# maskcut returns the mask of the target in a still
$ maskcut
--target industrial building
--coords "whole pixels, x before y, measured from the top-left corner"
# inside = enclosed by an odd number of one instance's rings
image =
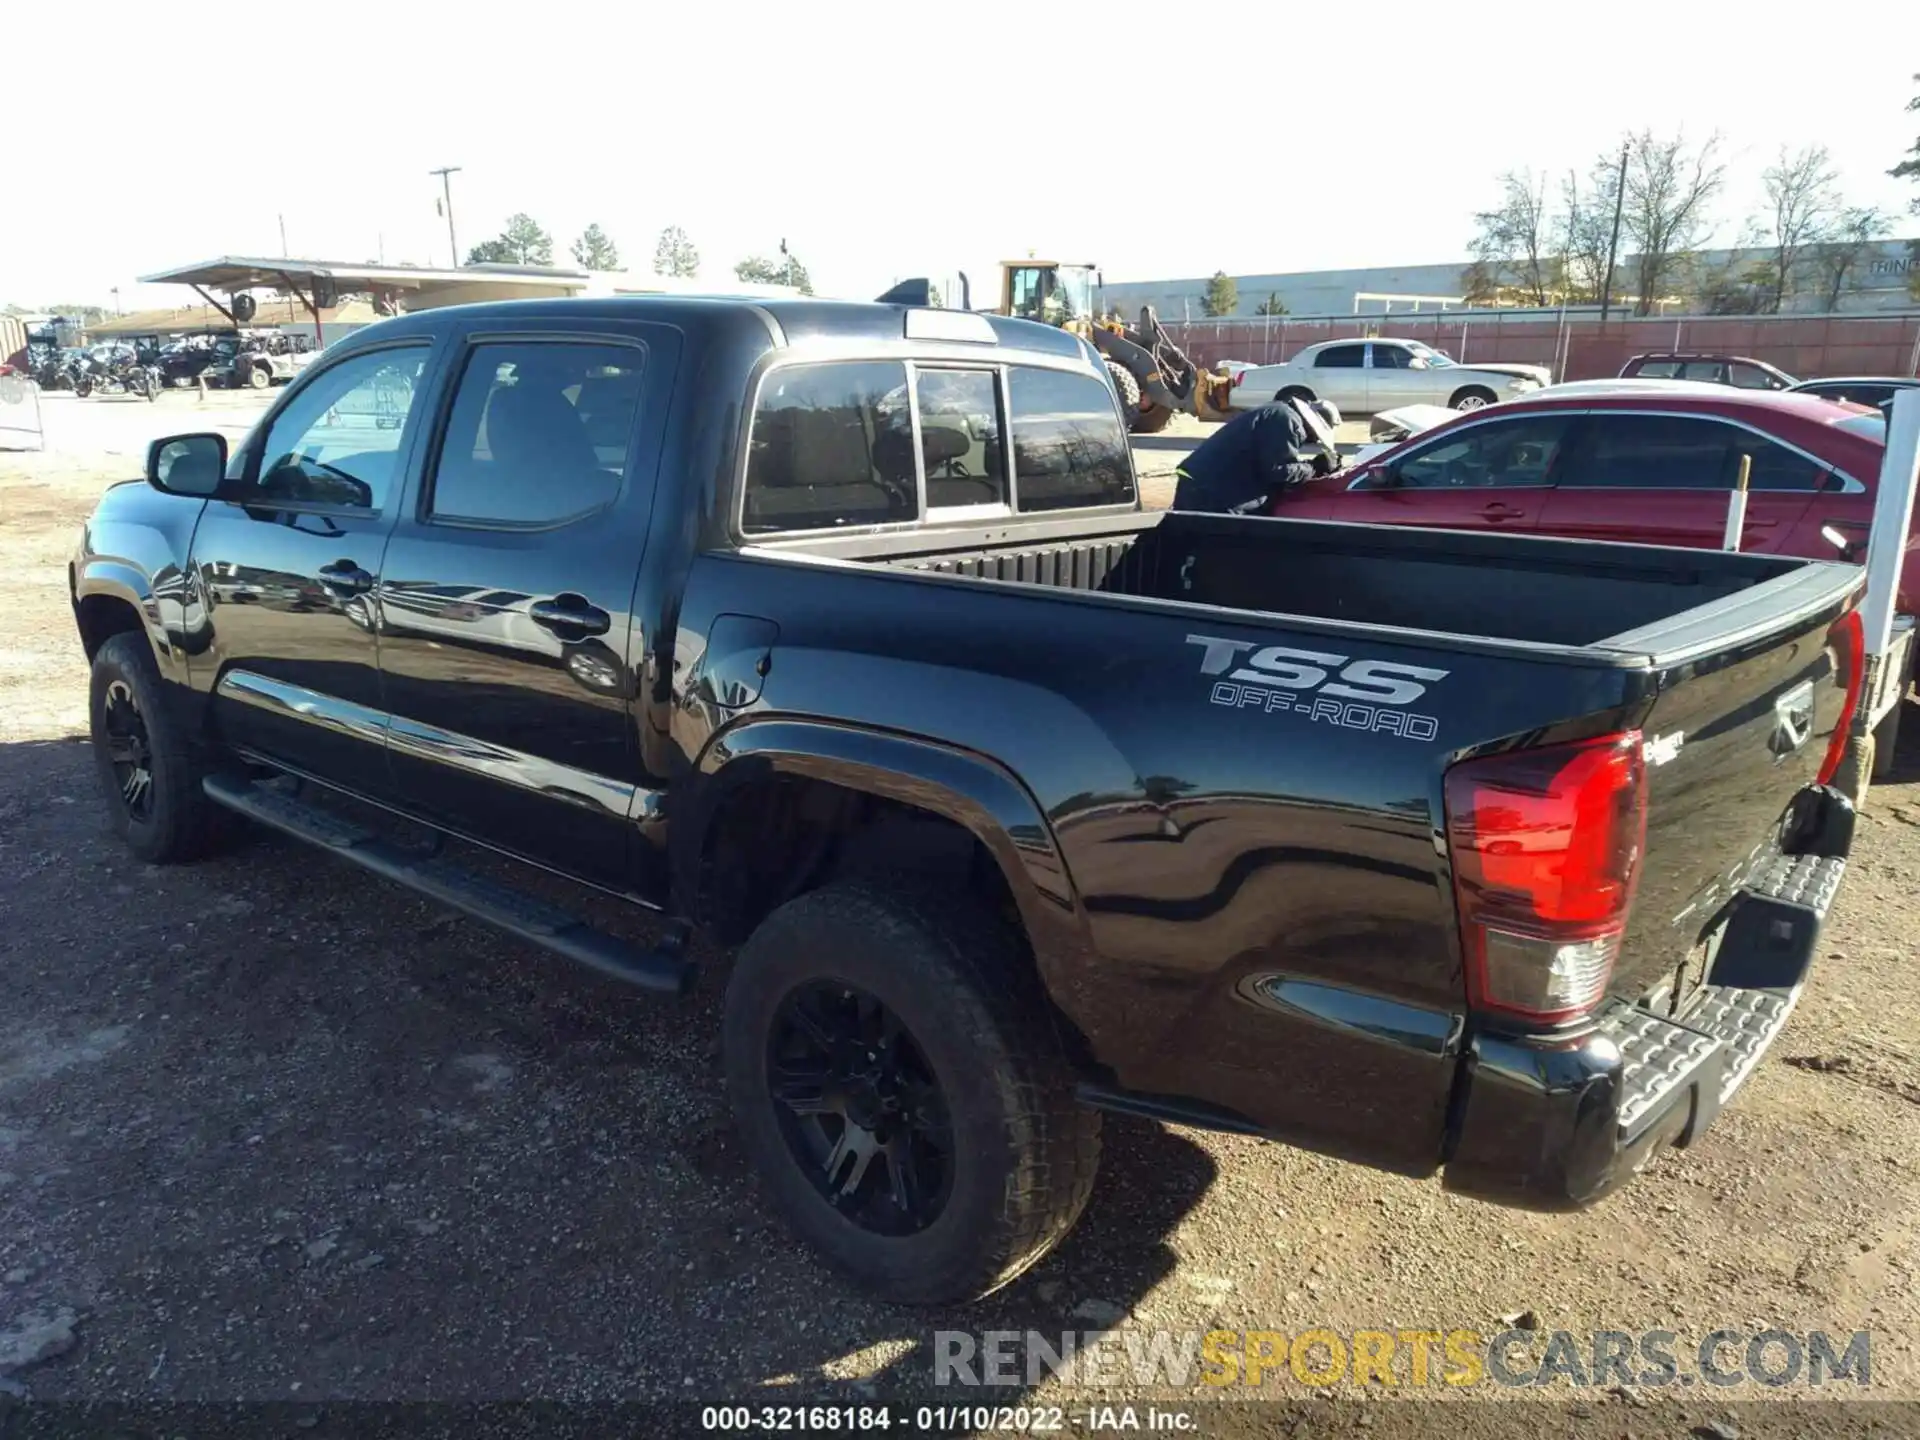
[[[1235,275],[1238,303],[1234,317],[1254,317],[1271,298],[1293,316],[1333,316],[1360,313],[1425,313],[1464,305],[1462,279],[1468,260],[1339,270]],[[1852,313],[1903,310],[1916,306],[1908,281],[1920,268],[1909,245],[1920,245],[1903,239],[1878,242],[1856,264],[1843,287],[1837,310]],[[1108,277],[1103,290],[1104,303],[1129,314],[1151,304],[1165,321],[1203,318],[1210,275],[1187,278],[1117,282]],[[1705,272],[1765,257],[1758,249],[1700,251],[1696,263]],[[1818,309],[1824,296],[1804,294],[1790,298],[1789,309]],[[1623,278],[1632,273],[1633,257],[1622,256],[1616,273]]]

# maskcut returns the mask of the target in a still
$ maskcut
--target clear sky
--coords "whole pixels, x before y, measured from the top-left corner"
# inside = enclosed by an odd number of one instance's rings
[[[1920,4],[1896,0],[1763,21],[1756,11],[1686,0],[1478,7],[1371,0],[1361,5],[1026,3],[553,4],[261,4],[233,10],[0,0],[8,134],[0,149],[0,302],[106,302],[117,284],[124,308],[192,299],[183,287],[134,288],[134,276],[226,253],[283,254],[309,258],[445,264],[449,250],[431,167],[454,164],[454,214],[463,251],[524,209],[554,233],[557,257],[590,220],[613,235],[629,268],[648,269],[662,225],[686,228],[711,279],[786,238],[823,293],[867,297],[904,275],[971,273],[976,304],[990,303],[996,261],[1026,255],[1100,263],[1109,281],[1442,261],[1460,256],[1502,169],[1581,170],[1631,128],[1725,134],[1730,183],[1716,210],[1726,239],[1761,201],[1759,174],[1781,145],[1828,145],[1850,199],[1900,213],[1899,234],[1920,233],[1906,206],[1917,190],[1885,176],[1920,128],[1904,109],[1920,66]]]

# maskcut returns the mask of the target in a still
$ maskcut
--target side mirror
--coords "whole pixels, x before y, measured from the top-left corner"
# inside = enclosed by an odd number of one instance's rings
[[[210,498],[217,494],[224,478],[228,454],[225,436],[210,432],[160,438],[151,443],[148,450],[145,478],[152,487],[164,493],[200,498]]]

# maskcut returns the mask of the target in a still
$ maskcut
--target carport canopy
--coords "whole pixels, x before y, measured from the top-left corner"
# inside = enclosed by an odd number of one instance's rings
[[[486,264],[452,269],[343,263],[283,258],[225,256],[140,277],[141,283],[189,285],[237,326],[243,323],[211,291],[224,291],[229,297],[255,289],[272,289],[296,296],[320,325],[321,299],[352,293],[372,295],[377,310],[387,314],[488,298],[525,298],[542,295],[562,296],[581,292],[591,282],[588,272],[557,267]]]

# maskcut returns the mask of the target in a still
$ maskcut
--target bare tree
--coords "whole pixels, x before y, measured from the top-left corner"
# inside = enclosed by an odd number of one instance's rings
[[[1920,139],[1918,137],[1906,153],[1906,158],[1902,160],[1888,172],[1892,177],[1911,179],[1920,184]],[[1920,113],[1920,92],[1916,94],[1905,107],[1907,111]],[[1916,197],[1909,205],[1915,213],[1920,213],[1920,197]],[[1916,85],[1920,85],[1920,72],[1913,76]]]
[[[1463,278],[1468,290],[1477,290],[1488,296],[1513,289],[1527,303],[1543,308],[1550,303],[1549,291],[1553,288],[1552,227],[1547,201],[1545,177],[1536,178],[1530,169],[1500,175],[1501,199],[1494,209],[1475,215],[1476,233],[1469,249],[1475,260]]]
[[[1848,207],[1841,212],[1820,242],[1812,246],[1809,253],[1823,292],[1824,308],[1829,311],[1836,309],[1846,283],[1875,241],[1891,229],[1892,218],[1874,207]]]
[[[1690,287],[1701,310],[1712,315],[1750,315],[1768,313],[1775,302],[1776,286],[1771,241],[1763,224],[1758,218],[1747,221],[1736,241],[1717,260],[1697,259],[1690,277]]]
[[[1776,314],[1794,289],[1805,250],[1823,238],[1837,211],[1837,176],[1826,147],[1814,144],[1791,154],[1784,146],[1762,177],[1770,212],[1765,222],[1771,258],[1772,292],[1767,309]]]
[[[1718,157],[1720,138],[1716,133],[1696,150],[1689,149],[1682,134],[1664,139],[1644,130],[1629,139],[1625,183],[1624,235],[1634,262],[1637,314],[1646,315],[1682,269],[1682,262],[1711,228],[1708,208],[1723,186],[1725,171]],[[1614,168],[1609,156],[1606,168]]]
[[[1617,173],[1615,162],[1609,157],[1597,165],[1586,185],[1570,170],[1561,185],[1561,208],[1554,240],[1570,301],[1590,302],[1598,299],[1606,270],[1610,237],[1612,184]]]
[[[1888,172],[1895,178],[1904,178],[1920,183],[1920,137],[1916,139],[1905,155],[1907,156]],[[1920,239],[1907,241],[1908,254],[1913,262],[1908,275],[1908,288],[1911,296],[1920,300]],[[1908,112],[1920,112],[1920,93],[1916,94],[1905,107]],[[1909,210],[1920,215],[1920,195],[1909,201]],[[1920,85],[1920,72],[1913,76],[1916,85]]]

